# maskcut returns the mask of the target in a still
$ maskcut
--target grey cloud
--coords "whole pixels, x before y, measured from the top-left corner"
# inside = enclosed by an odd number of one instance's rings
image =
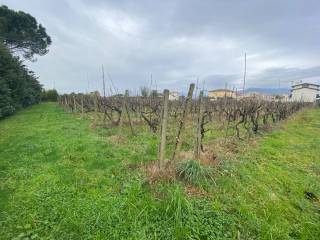
[[[320,83],[320,66],[314,66],[316,67],[304,68],[272,68],[264,70],[262,73],[248,77],[248,82],[249,86],[254,87],[254,86],[265,87],[278,87],[280,82],[280,87],[289,87],[293,83],[301,81],[306,81]]]
[[[270,68],[266,69],[260,73],[247,76],[246,81],[246,86],[249,87],[272,87],[270,88],[279,87],[279,82],[281,87],[286,88],[290,87],[292,83],[301,82],[299,81],[314,82],[320,84],[320,66],[314,66],[316,67],[304,68]],[[239,74],[228,74],[222,75],[210,75],[203,78],[205,82],[208,89],[217,88],[221,88],[226,86],[231,89],[241,89],[243,85],[243,75]]]
[[[207,76],[203,79],[205,82],[208,89],[221,88],[226,87],[230,89],[234,89],[239,88],[241,80],[242,80],[240,75],[232,74],[228,74],[230,75],[211,75]]]
[[[222,87],[227,83],[229,87],[241,88],[242,84],[244,51],[248,53],[248,87],[269,87],[277,86],[279,79],[284,85],[299,79],[318,82],[319,70],[318,65],[320,61],[320,49],[319,42],[320,34],[319,21],[320,3],[315,0],[306,1],[290,0],[277,1],[273,0],[218,1],[206,0],[201,1],[183,0],[152,1],[144,0],[136,1],[124,0],[118,1],[86,0],[62,0],[58,1],[40,0],[21,1],[17,0],[0,0],[0,4],[5,4],[12,8],[30,12],[46,27],[53,40],[53,44],[48,55],[39,58],[37,63],[27,63],[40,76],[40,80],[48,89],[54,85],[62,92],[94,90],[101,89],[101,65],[103,64],[112,77],[115,84],[121,91],[125,89],[137,89],[141,86],[150,84],[150,73],[158,88],[185,89],[187,84],[199,78],[199,82],[205,82],[206,88]]]

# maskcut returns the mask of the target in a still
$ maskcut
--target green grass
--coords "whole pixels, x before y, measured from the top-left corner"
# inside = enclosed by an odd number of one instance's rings
[[[272,132],[259,137],[255,146],[246,145],[233,159],[224,159],[223,165],[216,169],[214,180],[199,187],[204,189],[209,193],[204,197],[192,197],[187,195],[185,190],[188,186],[179,180],[172,183],[160,182],[154,185],[148,185],[142,170],[129,168],[128,164],[152,161],[156,159],[158,137],[142,130],[135,136],[125,135],[122,140],[116,141],[112,136],[118,133],[117,128],[91,129],[89,119],[82,119],[77,115],[66,113],[54,103],[45,103],[30,108],[0,122],[0,239],[193,239],[237,239],[239,235],[241,239],[320,239],[320,201],[305,198],[305,192],[311,192],[320,198],[320,110],[305,110],[297,114]]]
[[[203,166],[201,164],[198,160],[190,159],[185,159],[187,160],[178,163],[176,167],[176,171],[178,176],[179,177],[185,181],[195,185],[198,185],[200,181],[205,181],[209,178],[211,174],[211,170],[209,167]]]

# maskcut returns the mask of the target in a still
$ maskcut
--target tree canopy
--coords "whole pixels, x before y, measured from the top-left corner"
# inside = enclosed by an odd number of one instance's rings
[[[12,56],[7,48],[0,43],[0,118],[13,114],[17,110],[24,107],[40,102],[41,90],[42,88],[35,75],[33,72],[28,70],[21,60],[17,57]]]
[[[27,68],[18,54],[13,53],[22,53],[25,59],[33,60],[34,55],[45,55],[48,51],[48,47],[51,43],[51,39],[46,33],[45,28],[38,24],[35,18],[28,14],[20,11],[16,12],[7,8],[6,6],[0,6],[0,119],[12,114],[19,109],[39,102],[41,98],[42,88],[34,73]]]
[[[50,90],[43,90],[41,94],[41,101],[52,101],[54,102],[58,100],[58,98],[59,94],[58,94],[57,90],[53,89],[48,89]]]
[[[15,11],[10,9],[6,6],[0,6],[0,38],[3,44],[13,53],[21,53],[23,57],[29,60],[34,60],[34,55],[44,55],[48,52],[48,48],[51,43],[51,39],[46,32],[46,30],[40,23],[39,25],[37,21],[34,17],[29,14],[22,11]]]

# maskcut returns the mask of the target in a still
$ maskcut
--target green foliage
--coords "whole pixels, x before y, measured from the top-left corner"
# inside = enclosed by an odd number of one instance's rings
[[[149,88],[144,86],[145,87],[140,87],[140,93],[142,97],[155,97],[153,98],[159,97],[159,95],[158,91],[154,89],[155,90],[153,90]]]
[[[176,168],[176,171],[179,177],[180,177],[184,180],[190,183],[196,184],[203,180],[207,179],[207,178],[210,174],[210,169],[207,167],[201,165],[199,161],[191,159],[179,163]]]
[[[140,87],[140,92],[142,97],[148,97],[149,95],[150,90],[146,87]]]
[[[57,90],[53,89],[48,89],[50,90],[42,90],[41,96],[41,100],[44,101],[49,101],[56,102],[58,99],[59,94],[58,94]]]
[[[13,102],[11,96],[11,92],[4,79],[0,77],[0,119],[6,116],[8,116],[14,113],[15,109],[13,105]]]
[[[178,240],[179,239],[183,237],[185,232],[184,220],[192,211],[192,205],[190,201],[185,197],[183,192],[180,186],[176,185],[172,187],[174,188],[169,189],[169,195],[166,206],[166,213],[168,217],[172,217],[174,221],[174,228],[175,236]]]
[[[33,72],[29,71],[23,63],[18,57],[13,57],[10,53],[7,48],[0,43],[0,93],[1,91],[0,100],[0,118],[13,114],[17,110],[21,108],[26,107],[39,102],[40,101],[41,87],[35,76]]]
[[[151,97],[155,98],[159,96],[159,92],[158,94],[157,90],[152,90],[150,93],[150,97]]]
[[[16,53],[22,53],[24,58],[32,60],[35,55],[45,55],[48,51],[48,47],[51,43],[51,39],[47,34],[45,28],[40,24],[38,24],[35,18],[29,14],[21,11],[15,11],[10,9],[6,6],[0,6],[0,39],[11,52]]]
[[[28,70],[27,68],[19,58],[12,55],[14,53],[21,53],[27,59],[33,60],[34,54],[43,55],[48,52],[47,47],[51,44],[51,40],[42,26],[38,24],[35,18],[28,14],[21,11],[17,12],[5,6],[0,6],[0,94],[0,119],[10,115],[20,108],[26,107],[39,102],[41,93],[41,87],[34,73]]]

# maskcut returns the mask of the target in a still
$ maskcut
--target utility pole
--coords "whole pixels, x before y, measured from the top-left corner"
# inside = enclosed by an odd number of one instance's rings
[[[245,55],[245,59],[244,66],[244,70],[243,85],[243,97],[245,93],[245,89],[246,77],[246,52]]]
[[[102,64],[102,74],[103,88],[103,96],[106,97],[105,88],[105,78],[104,71],[104,67]]]
[[[89,81],[88,72],[86,72],[87,88],[87,93],[91,92],[90,91],[90,86]]]
[[[199,87],[199,77],[197,77],[196,85],[195,98],[197,98],[198,91]]]

